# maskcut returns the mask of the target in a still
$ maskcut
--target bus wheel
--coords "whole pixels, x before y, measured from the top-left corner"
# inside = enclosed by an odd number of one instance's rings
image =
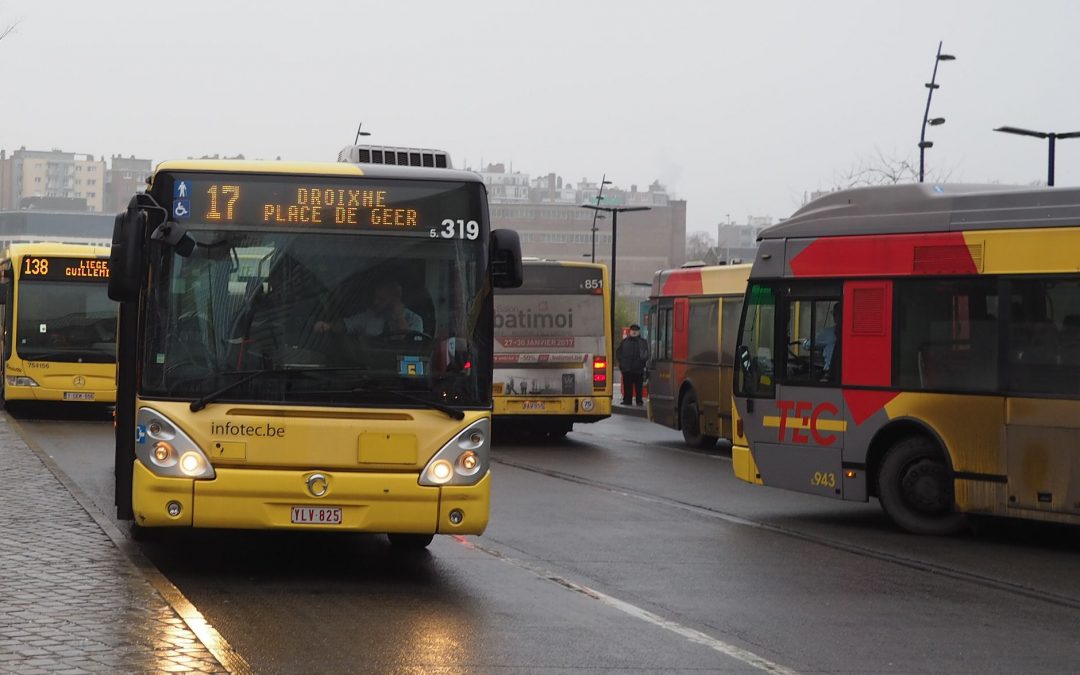
[[[131,540],[139,542],[146,542],[153,541],[159,538],[160,533],[160,529],[142,526],[132,520],[129,529],[129,533]]]
[[[715,446],[718,437],[704,434],[701,429],[700,414],[696,393],[691,389],[684,396],[680,408],[680,424],[685,443],[691,447],[700,448],[710,448]]]
[[[900,441],[887,452],[878,472],[878,492],[879,500],[886,514],[901,528],[915,534],[938,535],[954,534],[963,528],[965,521],[964,516],[954,510],[954,493],[952,477],[937,445],[928,438],[917,436]]]
[[[557,424],[550,426],[546,429],[546,435],[552,440],[558,440],[566,437],[566,436],[572,429],[572,423],[564,423],[562,424]]]
[[[393,548],[401,550],[421,550],[426,548],[433,540],[435,534],[389,533],[387,536]]]

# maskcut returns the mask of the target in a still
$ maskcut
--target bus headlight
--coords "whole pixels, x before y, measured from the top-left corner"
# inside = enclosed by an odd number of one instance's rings
[[[430,464],[426,472],[426,474],[430,482],[441,485],[448,483],[453,476],[453,468],[449,462],[444,459],[440,459]]]
[[[195,452],[189,451],[182,456],[180,460],[180,467],[183,472],[190,476],[197,476],[203,472],[204,468],[204,461],[201,455]]]
[[[169,442],[162,441],[155,443],[150,454],[151,461],[156,465],[160,467],[169,467],[177,464],[177,456],[174,448]]]
[[[137,432],[135,450],[137,459],[155,474],[160,476],[205,479],[214,478],[216,474],[208,458],[193,440],[168,418],[151,408],[143,407],[137,411]]]
[[[426,465],[420,476],[419,484],[429,486],[454,485],[471,485],[476,483],[487,473],[490,449],[490,419],[481,419],[468,426],[441,448]]]
[[[5,377],[6,386],[14,386],[37,387],[40,385],[36,381],[29,377],[25,376],[13,376],[9,375]]]

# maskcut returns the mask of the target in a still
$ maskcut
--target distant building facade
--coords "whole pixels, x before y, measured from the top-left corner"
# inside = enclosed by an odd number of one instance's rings
[[[125,209],[132,196],[136,193],[145,189],[147,178],[152,174],[152,161],[148,159],[138,159],[133,156],[125,158],[118,155],[113,155],[110,160],[110,167],[106,173],[106,188],[105,211],[115,213]]]
[[[58,150],[38,151],[21,148],[8,155],[0,150],[3,186],[0,190],[0,209],[32,208],[35,200],[48,199],[54,207],[59,203],[54,200],[71,200],[71,211],[80,209],[93,212],[103,212],[105,203],[106,165],[104,159],[96,160],[93,155],[65,152]]]
[[[721,223],[717,225],[717,244],[715,257],[718,262],[726,262],[739,261],[748,262],[754,259],[758,247],[757,238],[761,231],[773,225],[773,218],[769,216],[748,216],[746,223]]]
[[[600,185],[583,179],[575,185],[552,173],[534,178],[525,173],[508,171],[503,164],[488,164],[480,173],[488,189],[492,226],[517,230],[521,239],[523,255],[550,259],[580,261],[592,258],[594,212],[581,206],[588,203],[595,204]],[[648,211],[622,213],[618,216],[616,287],[625,288],[632,284],[650,282],[656,270],[681,265],[685,260],[686,218],[686,201],[672,198],[659,182],[655,182],[646,190],[639,190],[635,184],[626,190],[610,185],[605,187],[601,204],[605,206],[649,206]],[[612,239],[610,214],[600,213],[595,221],[595,260],[610,265]]]

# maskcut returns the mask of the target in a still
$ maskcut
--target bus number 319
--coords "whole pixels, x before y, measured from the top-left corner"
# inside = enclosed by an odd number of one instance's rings
[[[474,220],[465,221],[461,219],[456,220],[452,219],[444,219],[441,224],[442,229],[431,228],[430,233],[430,238],[459,239],[477,240],[480,229],[478,222]]]

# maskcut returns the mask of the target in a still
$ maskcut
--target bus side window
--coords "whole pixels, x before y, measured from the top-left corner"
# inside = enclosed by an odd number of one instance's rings
[[[840,296],[826,298],[792,299],[787,304],[787,350],[785,382],[838,383],[840,366],[840,334],[842,304]]]
[[[1024,394],[1047,394],[1080,395],[1080,280],[1060,279],[1013,279],[1010,283],[1010,319],[1007,325],[1008,383],[1008,391]]]

